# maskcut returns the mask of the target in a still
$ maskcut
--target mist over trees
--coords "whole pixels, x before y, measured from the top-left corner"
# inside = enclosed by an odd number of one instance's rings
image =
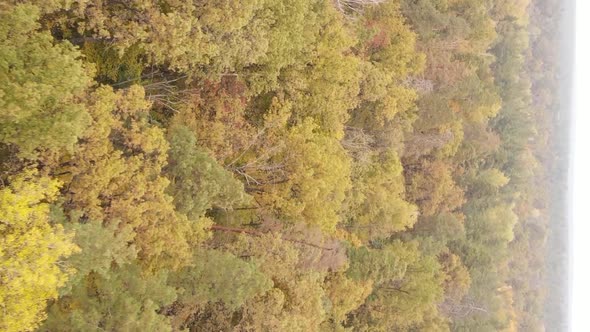
[[[556,48],[559,2],[555,0],[244,0],[217,1],[143,0],[116,1],[0,0],[0,331],[535,331],[554,330],[559,314],[545,309],[548,287],[556,279],[546,270],[546,246],[557,206],[550,201],[560,164],[554,153],[555,111],[558,104],[558,52]]]

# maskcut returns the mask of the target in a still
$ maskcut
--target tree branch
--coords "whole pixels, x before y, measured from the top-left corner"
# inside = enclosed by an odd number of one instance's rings
[[[212,225],[210,229],[213,231],[229,232],[234,233],[245,234],[255,236],[262,236],[266,234],[266,233],[258,231],[247,229],[242,228],[232,227],[217,225]],[[330,251],[335,249],[321,246],[315,244],[300,240],[282,237],[283,240],[308,246],[323,250],[327,250]]]

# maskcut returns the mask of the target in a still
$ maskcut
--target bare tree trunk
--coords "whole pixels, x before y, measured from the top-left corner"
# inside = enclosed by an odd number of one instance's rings
[[[403,290],[399,288],[391,287],[383,287],[382,289],[395,291],[403,293],[407,295],[409,295],[411,294],[407,291]]]
[[[364,7],[371,5],[377,5],[386,1],[387,0],[334,0],[337,8],[340,11],[348,18],[353,18],[353,13],[362,13]]]
[[[487,309],[478,304],[472,299],[465,299],[461,302],[452,302],[446,301],[440,304],[439,307],[448,317],[462,318],[466,317],[476,312],[485,314],[489,313]]]
[[[210,229],[214,231],[230,232],[235,233],[246,234],[254,236],[262,236],[266,234],[266,233],[248,229],[232,227],[223,226],[219,225],[212,225]],[[333,248],[329,248],[318,245],[301,240],[293,239],[282,237],[283,240],[295,243],[301,244],[319,249],[330,251],[335,249]]]

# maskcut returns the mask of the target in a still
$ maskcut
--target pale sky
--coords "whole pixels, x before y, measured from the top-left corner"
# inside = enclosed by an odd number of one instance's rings
[[[572,147],[573,155],[573,212],[573,230],[572,234],[573,264],[572,270],[571,317],[570,330],[576,332],[590,332],[590,223],[587,219],[590,215],[590,157],[588,153],[590,146],[590,118],[589,105],[590,91],[589,87],[590,81],[590,51],[589,47],[590,31],[590,0],[577,0],[576,5],[576,48],[575,55],[576,59],[574,67],[573,114],[573,143]]]

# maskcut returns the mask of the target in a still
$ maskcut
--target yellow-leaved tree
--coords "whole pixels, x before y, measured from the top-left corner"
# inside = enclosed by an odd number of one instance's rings
[[[52,225],[50,218],[50,203],[55,200],[60,183],[47,177],[39,176],[35,170],[27,170],[19,175],[10,179],[10,184],[0,189],[0,331],[22,331],[35,329],[44,318],[46,301],[57,297],[59,287],[65,283],[72,270],[63,267],[62,260],[78,249],[72,242],[72,235],[66,233],[61,225]]]

